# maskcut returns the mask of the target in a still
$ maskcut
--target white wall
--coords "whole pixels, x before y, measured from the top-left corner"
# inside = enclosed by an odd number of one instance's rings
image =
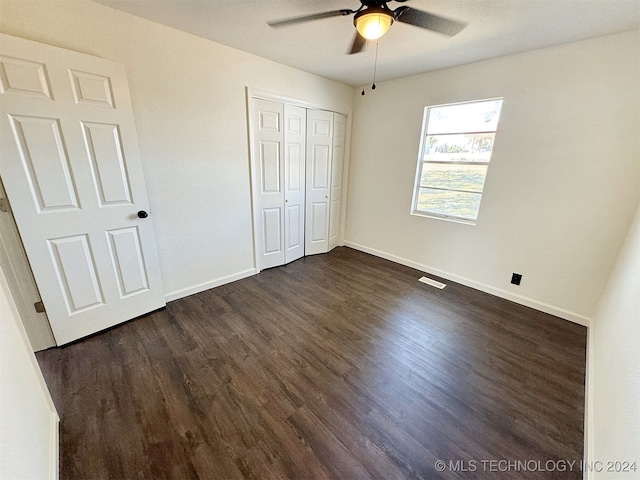
[[[639,31],[634,31],[384,82],[364,97],[355,89],[346,239],[348,245],[405,263],[586,325],[604,288],[632,217],[640,195],[639,128]],[[501,120],[476,227],[409,215],[424,106],[504,96]],[[511,272],[524,274],[520,287],[510,285]]]
[[[588,429],[589,461],[603,463],[594,469],[594,479],[637,479],[640,475],[640,264],[640,206],[615,266],[612,276],[596,310],[590,331],[588,410]],[[638,470],[622,473],[606,471],[609,461],[635,461]]]
[[[94,55],[123,63],[127,70],[146,180],[150,197],[151,215],[155,228],[165,291],[169,300],[253,273],[254,269],[245,86],[267,90],[303,100],[320,107],[350,114],[353,91],[351,87],[288,67],[85,0],[61,1],[0,0],[0,32]]]
[[[11,298],[8,286],[4,276],[0,270],[0,478],[16,480],[21,479],[55,479],[58,475],[58,417],[36,360],[19,317],[15,304]]]

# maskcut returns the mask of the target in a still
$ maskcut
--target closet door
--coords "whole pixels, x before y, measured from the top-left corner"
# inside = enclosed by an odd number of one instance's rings
[[[330,250],[338,246],[339,240],[339,235],[342,200],[342,181],[345,140],[346,119],[342,114],[334,113],[333,116],[334,132],[333,139],[333,152],[331,174],[331,183],[329,225],[329,244],[328,249]]]
[[[307,110],[307,159],[306,182],[306,220],[305,243],[305,254],[309,255],[328,252],[329,248],[329,220],[331,185],[332,142],[333,132],[333,113],[319,110]]]
[[[304,248],[305,228],[305,173],[306,167],[305,163],[306,153],[306,109],[292,105],[284,104],[284,186],[285,190],[284,201],[284,238],[285,244],[284,263],[288,263],[304,256],[305,252]]]
[[[283,236],[284,218],[283,212],[285,203],[283,166],[283,123],[284,107],[282,103],[258,99],[254,99],[254,116],[253,121],[255,166],[254,177],[254,194],[257,198],[256,225],[257,231],[255,236],[258,268],[264,269],[284,264],[284,240]]]

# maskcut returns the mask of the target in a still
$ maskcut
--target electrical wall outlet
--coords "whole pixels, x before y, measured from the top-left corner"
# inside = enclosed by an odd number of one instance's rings
[[[514,273],[513,272],[511,280],[511,284],[518,285],[520,285],[522,277],[522,274]]]

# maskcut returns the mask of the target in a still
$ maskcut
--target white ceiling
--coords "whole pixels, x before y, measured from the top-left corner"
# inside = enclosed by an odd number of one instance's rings
[[[377,77],[379,81],[515,53],[522,52],[637,28],[640,23],[640,0],[414,0],[403,4],[469,24],[462,32],[452,38],[397,22],[379,42]],[[287,65],[352,85],[362,85],[372,81],[375,43],[369,43],[368,52],[345,56],[355,33],[351,16],[329,18],[277,29],[267,26],[268,21],[331,10],[359,8],[359,0],[93,0],[99,3]],[[390,7],[395,9],[400,3],[390,2]]]

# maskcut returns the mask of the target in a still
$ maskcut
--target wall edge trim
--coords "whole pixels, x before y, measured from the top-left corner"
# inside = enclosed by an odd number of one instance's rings
[[[584,431],[584,461],[587,465],[591,462],[595,462],[594,454],[595,450],[593,406],[594,364],[595,359],[594,354],[593,326],[589,326],[587,332],[585,384]],[[595,474],[590,468],[584,468],[583,473],[583,480],[591,480],[595,478]]]
[[[51,431],[50,435],[51,437],[49,457],[50,455],[50,478],[53,480],[59,480],[59,427],[60,421],[57,413],[54,409],[51,413]]]

